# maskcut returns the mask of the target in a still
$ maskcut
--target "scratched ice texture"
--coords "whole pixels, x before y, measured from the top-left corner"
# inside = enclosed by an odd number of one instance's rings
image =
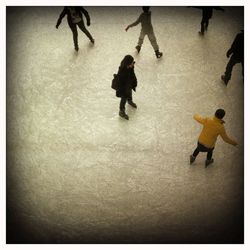
[[[220,80],[228,60],[226,53],[237,33],[244,27],[243,7],[226,7],[224,12],[215,10],[204,38],[199,36],[201,9],[181,7],[152,7],[152,21],[159,48],[165,55],[158,61],[146,36],[140,55],[135,50],[140,30],[139,25],[125,32],[125,27],[137,19],[141,11],[141,7],[85,7],[91,18],[91,26],[86,26],[95,39],[94,47],[82,32],[78,29],[79,53],[74,52],[72,35],[65,16],[58,30],[54,27],[63,7],[7,7],[7,240],[11,242],[40,243],[218,243],[243,242],[243,170],[244,88],[240,63],[234,67],[232,77],[227,87]],[[228,134],[240,144],[234,147],[218,139],[214,153],[214,163],[206,169],[204,165],[205,154],[200,154],[193,165],[189,166],[189,156],[194,150],[201,127],[192,117],[197,113],[203,116],[212,116],[217,108],[226,109],[225,126]],[[110,86],[113,74],[126,54],[130,54],[136,59],[135,70],[138,81],[138,87],[132,98],[138,106],[137,110],[127,106],[129,121],[124,120],[118,116],[119,100]]]

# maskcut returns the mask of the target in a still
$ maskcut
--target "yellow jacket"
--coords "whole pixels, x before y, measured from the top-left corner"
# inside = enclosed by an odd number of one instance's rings
[[[229,138],[227,134],[226,133],[223,123],[224,123],[224,121],[214,116],[215,117],[207,118],[203,118],[198,115],[196,115],[195,114],[194,119],[203,125],[203,128],[198,140],[201,144],[209,148],[213,148],[215,145],[218,135],[220,135],[224,141],[228,143],[233,145],[237,145],[237,142]]]

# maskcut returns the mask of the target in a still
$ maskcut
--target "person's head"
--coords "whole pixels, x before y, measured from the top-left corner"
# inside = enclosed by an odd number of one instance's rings
[[[215,113],[215,117],[219,118],[217,119],[222,119],[225,115],[225,110],[221,109],[217,109]]]
[[[148,6],[143,6],[142,8],[144,13],[145,11],[145,13],[149,12],[150,7]]]
[[[120,66],[123,68],[125,67],[130,68],[128,67],[133,67],[133,66],[135,62],[134,63],[134,58],[130,55],[126,55],[123,59]]]

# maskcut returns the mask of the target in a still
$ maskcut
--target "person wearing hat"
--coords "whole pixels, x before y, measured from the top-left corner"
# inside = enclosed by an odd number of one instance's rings
[[[231,78],[232,70],[235,64],[240,63],[242,64],[242,75],[244,78],[244,30],[241,30],[241,32],[237,34],[230,48],[227,52],[226,55],[229,59],[230,56],[230,59],[226,67],[226,69],[224,75],[221,76],[221,80],[227,85],[229,81]]]
[[[237,145],[237,142],[232,139],[228,136],[224,127],[224,121],[222,120],[225,115],[225,111],[222,109],[217,109],[214,116],[210,118],[203,118],[198,115],[195,115],[194,118],[195,120],[203,125],[203,128],[198,140],[198,144],[192,155],[190,155],[190,164],[192,164],[195,160],[199,152],[207,152],[207,157],[205,163],[205,167],[206,167],[215,161],[212,158],[213,152],[217,138],[220,135],[225,142],[235,146]]]
[[[136,76],[134,72],[134,66],[135,62],[133,57],[130,55],[126,55],[121,62],[119,68],[117,75],[118,81],[116,92],[116,96],[120,98],[121,98],[120,104],[119,115],[121,117],[127,119],[125,120],[129,120],[129,116],[126,114],[125,109],[125,105],[127,101],[129,103],[128,104],[134,108],[137,108],[137,105],[133,102],[132,97],[132,90],[136,91],[137,84],[137,80]]]
[[[83,20],[82,13],[84,14],[87,20],[87,26],[90,26],[90,17],[87,11],[82,7],[76,7],[70,6],[68,7],[64,7],[63,11],[61,13],[57,22],[56,26],[57,30],[58,28],[61,23],[61,22],[65,15],[67,15],[67,18],[68,24],[73,34],[73,38],[75,49],[77,52],[79,50],[78,43],[78,37],[77,26],[81,29],[84,34],[89,38],[90,42],[94,44],[94,39],[86,28]]]
[[[138,42],[138,45],[135,47],[139,54],[145,35],[147,35],[155,52],[156,57],[158,58],[162,57],[163,53],[159,51],[159,47],[157,43],[153,28],[151,21],[151,11],[149,11],[150,7],[145,7],[147,6],[143,7],[142,6],[143,12],[135,22],[127,26],[125,30],[127,31],[128,29],[141,23],[141,30]]]

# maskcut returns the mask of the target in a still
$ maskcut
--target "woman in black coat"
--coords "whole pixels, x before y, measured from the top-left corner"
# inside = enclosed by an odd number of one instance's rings
[[[137,108],[137,106],[132,100],[132,88],[135,92],[136,90],[137,84],[137,80],[134,71],[134,66],[135,62],[133,57],[130,55],[126,55],[122,61],[121,62],[118,73],[118,85],[116,91],[116,96],[121,98],[120,105],[120,110],[119,114],[122,118],[129,119],[128,115],[125,112],[125,105],[127,101],[133,108]]]
[[[77,51],[79,50],[78,45],[78,41],[77,36],[78,38],[77,26],[82,30],[94,45],[94,39],[86,28],[84,24],[83,19],[82,12],[86,18],[87,22],[87,26],[90,26],[90,18],[88,12],[82,7],[75,7],[71,6],[69,7],[64,7],[63,11],[61,13],[57,22],[56,26],[57,30],[58,28],[61,23],[61,22],[65,15],[67,15],[67,18],[68,24],[73,34],[73,37],[75,49]]]

